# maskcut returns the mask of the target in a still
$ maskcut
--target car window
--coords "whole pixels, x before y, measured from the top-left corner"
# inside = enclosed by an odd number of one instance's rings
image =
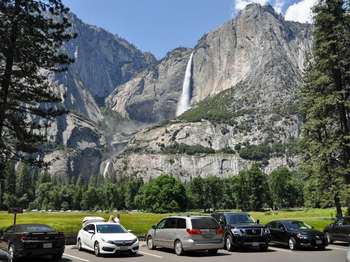
[[[343,225],[344,221],[343,218],[340,218],[336,220],[335,223],[337,225]]]
[[[162,229],[166,226],[165,225],[167,219],[162,220],[157,226],[157,229]]]
[[[53,232],[56,231],[52,228],[46,225],[36,225],[32,224],[34,225],[16,225],[16,231],[19,232],[39,233]]]
[[[84,229],[86,231],[91,231],[89,230],[95,231],[95,226],[92,224],[87,225]]]
[[[177,228],[180,229],[185,229],[186,227],[186,220],[183,218],[178,218],[177,221]]]
[[[269,228],[275,229],[276,227],[276,222],[271,222],[266,226]]]
[[[96,226],[97,230],[97,233],[101,233],[105,234],[112,233],[127,233],[128,231],[120,225],[118,224],[101,224],[103,225],[98,225]]]
[[[309,229],[313,228],[309,225],[301,221],[292,221],[286,224],[286,225],[289,230],[300,230],[298,229],[303,230]]]
[[[215,229],[219,227],[219,225],[216,221],[216,220],[210,217],[204,217],[202,218],[195,218],[191,219],[192,227],[194,229]]]
[[[170,229],[178,228],[177,227],[177,219],[175,218],[170,218],[168,219],[167,219],[165,224],[165,228]]]
[[[228,224],[246,224],[255,223],[255,220],[248,214],[242,213],[244,214],[228,214],[226,215],[226,219]]]
[[[343,219],[343,225],[350,225],[350,218],[348,217],[347,217]]]
[[[9,227],[4,231],[7,233],[13,233],[14,232],[14,228],[15,227],[11,226]]]
[[[276,223],[277,228],[282,231],[285,231],[285,226],[281,223]]]
[[[83,228],[84,231],[88,231],[90,226],[91,225],[88,225]]]

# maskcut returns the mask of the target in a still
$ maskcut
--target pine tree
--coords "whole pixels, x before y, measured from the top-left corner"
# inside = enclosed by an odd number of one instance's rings
[[[73,61],[61,51],[62,44],[75,36],[67,30],[71,26],[67,18],[68,10],[63,4],[61,0],[1,0],[0,5],[0,127],[0,165],[8,159],[23,160],[39,166],[44,164],[33,155],[45,141],[45,128],[48,128],[50,120],[66,111],[58,104],[61,100],[50,80],[53,72],[65,71],[65,66]]]
[[[350,42],[349,3],[342,0],[321,0],[314,8],[314,25],[312,58],[307,66],[304,77],[305,81],[301,89],[301,111],[304,123],[302,134],[302,142],[304,153],[304,163],[307,170],[319,179],[324,191],[331,193],[337,209],[337,215],[342,215],[339,198],[341,187],[345,182],[350,183],[350,68]]]

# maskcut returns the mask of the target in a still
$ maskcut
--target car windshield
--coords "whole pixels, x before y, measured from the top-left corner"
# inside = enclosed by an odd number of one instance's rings
[[[105,225],[97,225],[97,232],[100,233],[126,233],[129,232],[120,225],[116,224],[115,225],[111,224],[107,224]]]
[[[255,223],[255,220],[248,214],[230,214],[226,216],[226,217],[228,224],[248,224]]]
[[[309,225],[304,223],[305,222],[299,221],[292,221],[286,224],[286,225],[289,230],[303,230],[310,229],[313,228]]]
[[[56,231],[52,228],[48,226],[44,225],[17,225],[16,227],[16,231],[19,232],[39,233],[42,233],[52,232]]]

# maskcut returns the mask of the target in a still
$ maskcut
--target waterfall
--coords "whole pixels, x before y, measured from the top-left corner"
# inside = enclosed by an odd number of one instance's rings
[[[192,52],[186,68],[186,71],[184,79],[182,93],[179,102],[178,101],[176,116],[178,116],[182,114],[190,108],[191,98],[191,88],[192,72],[192,68],[193,52]]]
[[[108,161],[106,165],[103,173],[103,177],[105,178],[107,174],[108,170],[109,172],[110,161]]]

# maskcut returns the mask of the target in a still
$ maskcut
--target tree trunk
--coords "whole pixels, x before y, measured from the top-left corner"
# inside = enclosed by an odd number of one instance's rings
[[[11,80],[13,72],[13,67],[15,58],[16,50],[16,46],[18,30],[17,18],[20,11],[20,0],[16,0],[15,7],[16,12],[14,16],[14,20],[12,25],[10,38],[8,43],[5,57],[6,57],[5,67],[5,71],[1,81],[1,95],[3,100],[0,106],[0,148],[1,148],[3,141],[2,142],[3,132],[3,128],[5,120],[6,111],[7,111],[9,91],[11,84]]]
[[[336,210],[336,217],[343,217],[341,206],[339,195],[339,193],[337,192],[334,197],[334,199]]]

